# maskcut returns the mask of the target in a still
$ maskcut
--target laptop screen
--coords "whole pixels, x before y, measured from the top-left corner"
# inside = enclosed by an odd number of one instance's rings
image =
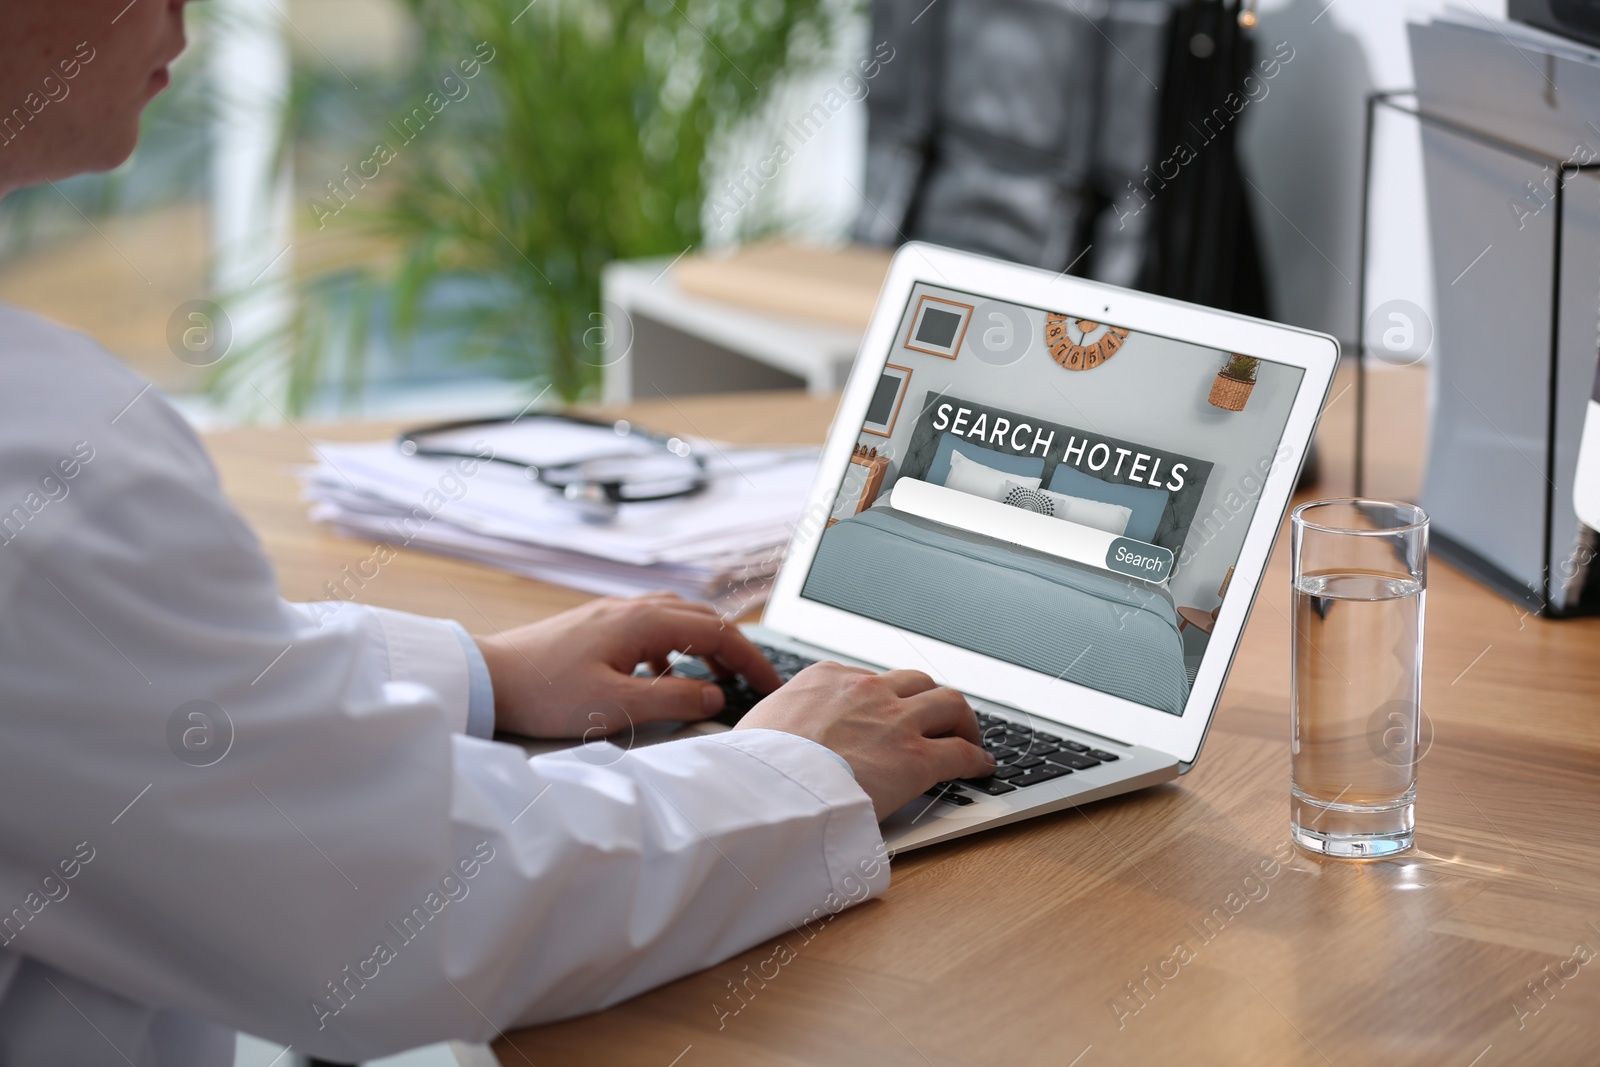
[[[1239,356],[1097,320],[1085,309],[1041,309],[919,283],[913,289],[801,593],[804,598],[1176,715],[1182,714],[1268,473],[1291,453],[1282,437],[1304,371],[1295,366]]]

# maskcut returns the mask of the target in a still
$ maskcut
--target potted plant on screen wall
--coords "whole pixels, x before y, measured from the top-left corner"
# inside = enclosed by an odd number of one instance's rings
[[[1235,354],[1230,354],[1224,366],[1215,377],[1208,397],[1209,403],[1221,409],[1236,412],[1244,409],[1255,384],[1260,362],[1258,358]]]
[[[386,342],[403,354],[416,335],[449,336],[451,353],[488,358],[550,399],[570,403],[595,397],[609,329],[600,301],[601,270],[612,260],[680,254],[700,244],[708,149],[721,134],[755,120],[775,83],[826,58],[848,4],[836,0],[439,0],[397,0],[415,22],[418,52],[406,81],[372,117],[373,139],[388,147],[364,173],[382,175],[345,208],[323,191],[316,225],[341,225],[391,251],[381,261],[312,272],[296,284],[292,336],[277,345],[286,356],[288,414],[301,410],[337,377],[348,400],[360,390],[369,347]],[[254,372],[245,360],[220,363],[213,389],[227,394],[230,378]],[[440,110],[417,135],[411,105],[429,95]],[[444,104],[451,90],[466,98]]]

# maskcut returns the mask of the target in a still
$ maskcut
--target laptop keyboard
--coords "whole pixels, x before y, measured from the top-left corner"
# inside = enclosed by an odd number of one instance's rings
[[[1118,760],[1118,755],[1041,730],[1033,729],[981,711],[977,713],[983,746],[996,757],[997,769],[990,777],[943,782],[928,790],[926,795],[961,807],[972,803],[975,799],[957,788],[991,796],[998,796]],[[714,720],[732,727],[762,698],[740,678],[717,678],[699,658],[681,657],[673,666],[673,674],[712,682],[722,688],[727,703]],[[785,683],[815,661],[781,649],[758,645]]]
[[[1118,755],[1039,729],[1034,729],[979,711],[977,715],[984,747],[996,758],[997,768],[991,776],[979,779],[964,779],[936,784],[926,795],[960,806],[972,803],[972,797],[958,791],[957,786],[985,795],[998,796],[1118,760]]]

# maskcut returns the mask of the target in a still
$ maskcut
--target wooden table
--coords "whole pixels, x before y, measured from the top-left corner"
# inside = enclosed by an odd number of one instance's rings
[[[1321,860],[1287,848],[1288,556],[1277,552],[1197,770],[1177,783],[901,857],[887,898],[842,913],[811,939],[783,937],[795,958],[738,1000],[730,987],[775,955],[777,941],[597,1015],[513,1034],[494,1048],[503,1064],[709,1067],[715,1065],[1236,1064],[1596,1065],[1600,1053],[1600,620],[1549,622],[1530,616],[1438,562],[1430,572],[1425,701],[1431,745],[1420,766],[1418,849],[1399,860],[1360,863]],[[233,431],[210,438],[228,490],[259,531],[290,598],[310,598],[371,549],[311,525],[285,465],[306,459],[309,443],[298,429]],[[452,616],[484,632],[579,603],[584,595],[409,551],[361,590],[366,602]],[[635,405],[629,415],[653,427],[748,441],[820,441],[832,412],[832,401],[793,395],[728,396]],[[370,437],[383,430],[370,427],[304,428],[311,437]]]

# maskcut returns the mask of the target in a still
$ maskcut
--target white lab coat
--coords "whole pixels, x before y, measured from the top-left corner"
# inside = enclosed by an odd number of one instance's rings
[[[887,889],[888,873],[871,804],[841,759],[806,740],[770,731],[744,731],[635,750],[599,749],[537,757],[463,732],[474,696],[485,697],[481,660],[456,624],[351,604],[286,604],[254,536],[225,501],[199,441],[162,398],[85,338],[0,306],[0,1067],[228,1064],[236,1028],[330,1059],[354,1061],[449,1038],[492,1040],[498,1031],[602,1008]]]

